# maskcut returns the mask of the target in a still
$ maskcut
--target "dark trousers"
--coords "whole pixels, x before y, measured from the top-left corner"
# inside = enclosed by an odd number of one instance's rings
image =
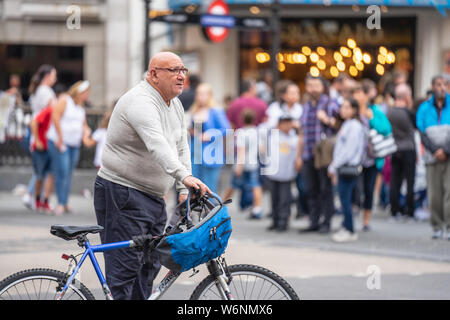
[[[105,228],[100,234],[102,244],[121,241],[131,240],[133,236],[146,234],[159,235],[163,233],[167,217],[165,203],[162,198],[155,197],[131,188],[114,183],[97,176],[95,183],[94,204],[98,224]],[[114,299],[121,300],[127,299],[136,300],[148,299],[152,291],[152,284],[161,267],[156,255],[151,255],[151,264],[142,264],[143,253],[132,248],[124,248],[108,251],[104,253],[106,280]]]
[[[399,205],[399,199],[401,186],[404,180],[406,179],[407,190],[405,211],[403,213],[408,216],[413,217],[414,215],[414,188],[416,165],[416,153],[413,149],[409,151],[399,151],[393,154],[391,160],[392,171],[391,172],[390,200],[391,206],[391,213],[393,216],[402,211]]]
[[[296,179],[296,184],[298,191],[298,197],[296,205],[297,205],[297,216],[301,215],[301,214],[305,215],[309,214],[306,195],[305,186],[304,180],[302,172],[298,172]]]
[[[311,227],[319,227],[321,218],[323,215],[323,220],[321,224],[327,227],[330,227],[330,222],[334,213],[333,190],[331,179],[328,176],[326,168],[320,169],[315,169],[314,164],[314,159],[309,160],[305,160],[303,166],[302,173],[303,175],[308,203],[308,207]]]
[[[373,204],[373,198],[375,185],[378,172],[376,165],[369,167],[364,167],[362,172],[358,179],[357,184],[353,192],[352,200],[354,204],[366,210],[372,210]]]
[[[291,215],[291,206],[292,200],[291,189],[291,185],[292,181],[285,182],[281,182],[269,179],[270,190],[271,196],[271,207],[272,213],[273,225],[278,228],[287,228],[290,215]]]
[[[338,191],[343,213],[344,214],[343,227],[350,232],[354,232],[353,220],[352,205],[352,195],[358,181],[358,177],[353,177],[351,178],[339,176],[338,185]]]
[[[375,185],[378,172],[376,165],[374,165],[370,167],[364,167],[362,173],[360,177],[362,180],[363,194],[364,192],[363,208],[366,210],[372,210],[373,204],[373,198]]]

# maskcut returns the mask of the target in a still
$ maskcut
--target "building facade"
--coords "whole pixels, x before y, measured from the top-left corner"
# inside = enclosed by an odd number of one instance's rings
[[[144,53],[144,29],[146,14],[143,0],[0,0],[0,90],[7,88],[10,73],[20,74],[24,92],[31,77],[41,63],[49,63],[57,66],[59,81],[67,86],[80,79],[88,79],[92,85],[90,102],[94,107],[104,108],[109,106],[121,95],[141,79],[145,70]],[[382,5],[385,1],[377,1],[380,5],[380,29],[368,30],[367,22],[371,15],[367,11],[367,6],[355,5],[364,1],[345,0],[346,5],[337,5],[339,0],[326,1],[282,0],[279,13],[281,25],[281,49],[280,78],[292,78],[301,85],[305,75],[314,66],[329,79],[333,77],[332,64],[337,67],[334,52],[340,52],[342,46],[348,46],[347,39],[353,39],[361,52],[369,54],[371,63],[354,65],[352,70],[356,78],[367,77],[378,80],[397,67],[407,71],[416,97],[424,96],[433,75],[450,71],[450,18],[446,13],[449,4],[434,8],[426,0],[421,6],[403,5],[401,3],[415,3],[422,0],[397,0],[388,2],[395,5]],[[239,81],[244,77],[259,78],[270,66],[271,62],[265,58],[270,51],[272,41],[270,32],[256,29],[248,30],[231,29],[225,40],[219,43],[208,41],[200,25],[172,24],[153,21],[150,25],[150,55],[162,50],[172,50],[181,55],[188,68],[213,86],[216,100],[220,105],[226,96],[236,96],[239,91]],[[272,0],[227,0],[231,16],[271,17]],[[192,13],[204,13],[211,1],[191,0],[151,0],[151,10],[171,10]],[[383,75],[376,66],[381,47],[395,54],[395,62],[383,63]],[[304,46],[315,52],[321,47],[327,52],[322,56],[319,51],[317,62],[310,61],[312,57],[307,55],[308,63],[301,63]],[[352,56],[345,60],[344,72],[350,72]]]
[[[432,75],[449,71],[450,39],[450,17],[445,14],[450,5],[446,2],[436,8],[425,1],[389,1],[390,5],[384,5],[388,1],[377,1],[379,12],[379,28],[373,28],[373,14],[367,10],[370,1],[345,1],[345,5],[338,5],[339,1],[315,1],[292,0],[281,1],[279,13],[281,27],[280,40],[281,48],[280,78],[294,79],[302,88],[304,76],[315,67],[319,73],[330,79],[340,72],[346,72],[358,79],[367,77],[381,83],[397,69],[407,73],[416,98],[423,97],[429,88]],[[205,37],[201,27],[197,25],[182,26],[173,24],[169,26],[174,40],[171,45],[163,41],[161,45],[154,45],[155,50],[159,48],[169,49],[199,57],[199,72],[203,80],[212,84],[219,102],[227,95],[238,95],[239,79],[246,77],[260,78],[266,70],[270,70],[271,62],[261,54],[269,55],[272,43],[271,32],[261,30],[243,30],[231,29],[227,38],[222,43],[211,43]],[[272,1],[247,0],[227,0],[231,15],[238,17],[249,16],[271,17]],[[204,13],[210,1],[193,1],[173,0],[168,2],[168,8],[177,11]],[[361,53],[361,63],[357,64],[351,54],[346,59],[340,51],[344,46],[351,50],[348,43],[349,39],[354,40]],[[345,64],[336,74],[333,69],[340,58]],[[323,56],[318,52],[316,61],[310,61],[314,52],[319,48],[325,52]],[[362,55],[367,53],[369,63],[363,63]],[[341,57],[336,60],[334,52],[340,53]],[[380,50],[387,53],[379,58]],[[301,49],[312,51],[304,54]],[[302,63],[302,55],[306,57],[306,61]]]
[[[67,87],[77,80],[86,79],[92,83],[90,101],[94,107],[103,108],[110,106],[113,101],[141,79],[143,72],[143,40],[144,6],[142,0],[36,0],[0,0],[0,85],[2,90],[7,87],[9,74],[15,73],[21,76],[24,93],[32,75],[42,63],[54,64],[58,71],[58,81]]]

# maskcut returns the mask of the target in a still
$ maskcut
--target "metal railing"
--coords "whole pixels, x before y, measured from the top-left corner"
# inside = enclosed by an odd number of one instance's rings
[[[31,166],[31,156],[26,138],[27,129],[31,120],[31,113],[28,107],[16,108],[9,116],[2,137],[0,140],[0,166]],[[80,157],[77,168],[95,168],[93,162],[95,155],[95,147],[87,148],[82,145],[80,152]],[[86,110],[86,116],[87,124],[93,131],[96,130],[100,121],[103,116],[103,113],[93,110]]]

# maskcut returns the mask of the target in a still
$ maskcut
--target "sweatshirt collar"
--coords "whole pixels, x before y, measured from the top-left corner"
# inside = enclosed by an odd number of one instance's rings
[[[161,103],[168,107],[170,107],[172,104],[173,99],[170,100],[170,104],[168,106],[166,103],[158,90],[157,90],[145,79],[144,78],[141,82],[145,89],[151,94],[155,96],[159,99]]]

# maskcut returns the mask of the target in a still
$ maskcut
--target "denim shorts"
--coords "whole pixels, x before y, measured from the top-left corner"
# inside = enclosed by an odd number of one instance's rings
[[[40,151],[36,150],[32,152],[32,161],[34,172],[38,179],[43,179],[50,172],[51,168],[51,160],[50,155],[48,151]]]
[[[255,169],[257,170],[247,171],[243,171],[241,176],[237,177],[233,171],[232,179],[231,183],[233,188],[237,189],[240,188],[245,185],[251,187],[258,187],[260,186],[259,175],[259,169]]]

